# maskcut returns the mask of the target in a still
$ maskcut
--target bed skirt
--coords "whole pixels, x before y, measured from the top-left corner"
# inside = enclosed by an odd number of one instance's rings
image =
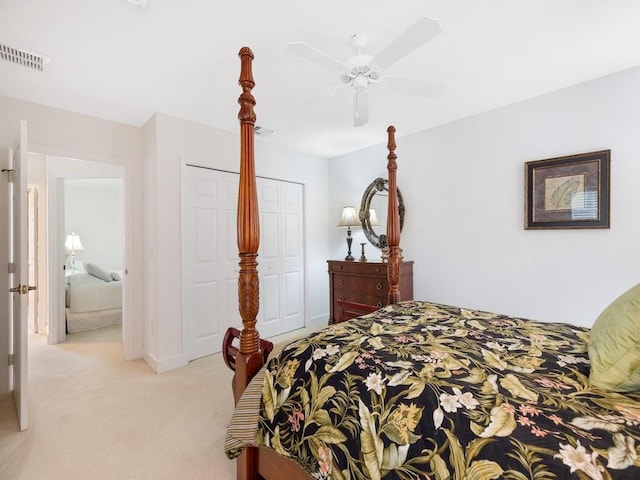
[[[66,308],[66,315],[67,333],[75,333],[97,329],[120,324],[122,323],[122,308],[116,308],[90,312],[75,313],[71,312],[69,308]]]

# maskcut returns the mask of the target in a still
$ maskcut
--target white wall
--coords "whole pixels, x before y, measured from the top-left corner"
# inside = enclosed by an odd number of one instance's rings
[[[423,299],[550,321],[564,321],[589,326],[608,303],[640,280],[640,223],[638,216],[640,201],[640,67],[409,136],[397,131],[398,181],[407,209],[401,244],[407,260],[414,260],[414,298]],[[524,162],[604,149],[611,149],[611,228],[602,230],[524,230]],[[342,204],[358,203],[365,188],[376,176],[386,176],[386,147],[382,145],[330,160],[330,185],[331,211],[336,221]],[[344,231],[336,228],[332,238],[332,253],[336,259],[344,256]],[[386,140],[386,133],[381,131],[381,142]],[[354,245],[360,241],[357,232]]]
[[[73,232],[80,236],[84,250],[76,252],[76,260],[85,263],[90,262],[107,271],[122,270],[123,260],[123,240],[124,210],[123,179],[102,178],[100,179],[69,179],[65,181],[65,231],[67,235]]]
[[[235,172],[239,169],[239,135],[222,131],[162,114],[156,114],[143,128],[145,155],[145,216],[144,220],[146,275],[147,282],[145,291],[146,321],[145,359],[158,373],[187,363],[182,336],[181,274],[182,167],[185,163]],[[327,205],[328,177],[327,160],[276,147],[257,138],[255,143],[257,175],[304,184],[306,273],[305,297],[307,302],[306,317],[310,323],[325,323],[328,317],[328,283],[326,261],[328,257],[328,235],[326,226],[329,221]]]

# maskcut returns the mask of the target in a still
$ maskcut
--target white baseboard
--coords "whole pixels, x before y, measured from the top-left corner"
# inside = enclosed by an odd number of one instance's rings
[[[180,354],[171,356],[163,359],[158,359],[153,355],[146,350],[143,357],[146,363],[158,374],[160,374],[174,369],[184,367],[189,363],[185,359],[184,355]]]

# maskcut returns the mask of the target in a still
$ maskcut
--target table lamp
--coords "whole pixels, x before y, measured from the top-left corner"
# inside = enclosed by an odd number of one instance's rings
[[[346,261],[353,261],[354,259],[351,253],[351,247],[353,239],[351,235],[351,227],[359,225],[360,223],[356,210],[353,206],[345,206],[342,211],[341,217],[337,226],[340,227],[347,227],[347,235],[346,239],[348,248],[348,252],[345,258]]]
[[[75,265],[75,252],[77,251],[84,250],[82,243],[79,236],[73,232],[67,236],[65,242],[65,246],[66,250],[71,252],[71,256],[72,274],[74,273]]]

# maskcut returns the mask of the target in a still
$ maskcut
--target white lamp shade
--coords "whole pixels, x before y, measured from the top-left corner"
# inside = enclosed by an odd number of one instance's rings
[[[343,208],[341,217],[339,222],[337,226],[340,227],[350,227],[360,225],[360,221],[356,209],[352,206],[347,206]]]
[[[67,251],[73,251],[71,252],[77,251],[84,250],[82,243],[79,236],[74,233],[70,233],[72,234],[67,235],[65,242],[65,247]]]
[[[370,209],[369,212],[369,217],[370,225],[373,226],[380,226],[380,223],[377,217],[376,213],[374,209]]]

